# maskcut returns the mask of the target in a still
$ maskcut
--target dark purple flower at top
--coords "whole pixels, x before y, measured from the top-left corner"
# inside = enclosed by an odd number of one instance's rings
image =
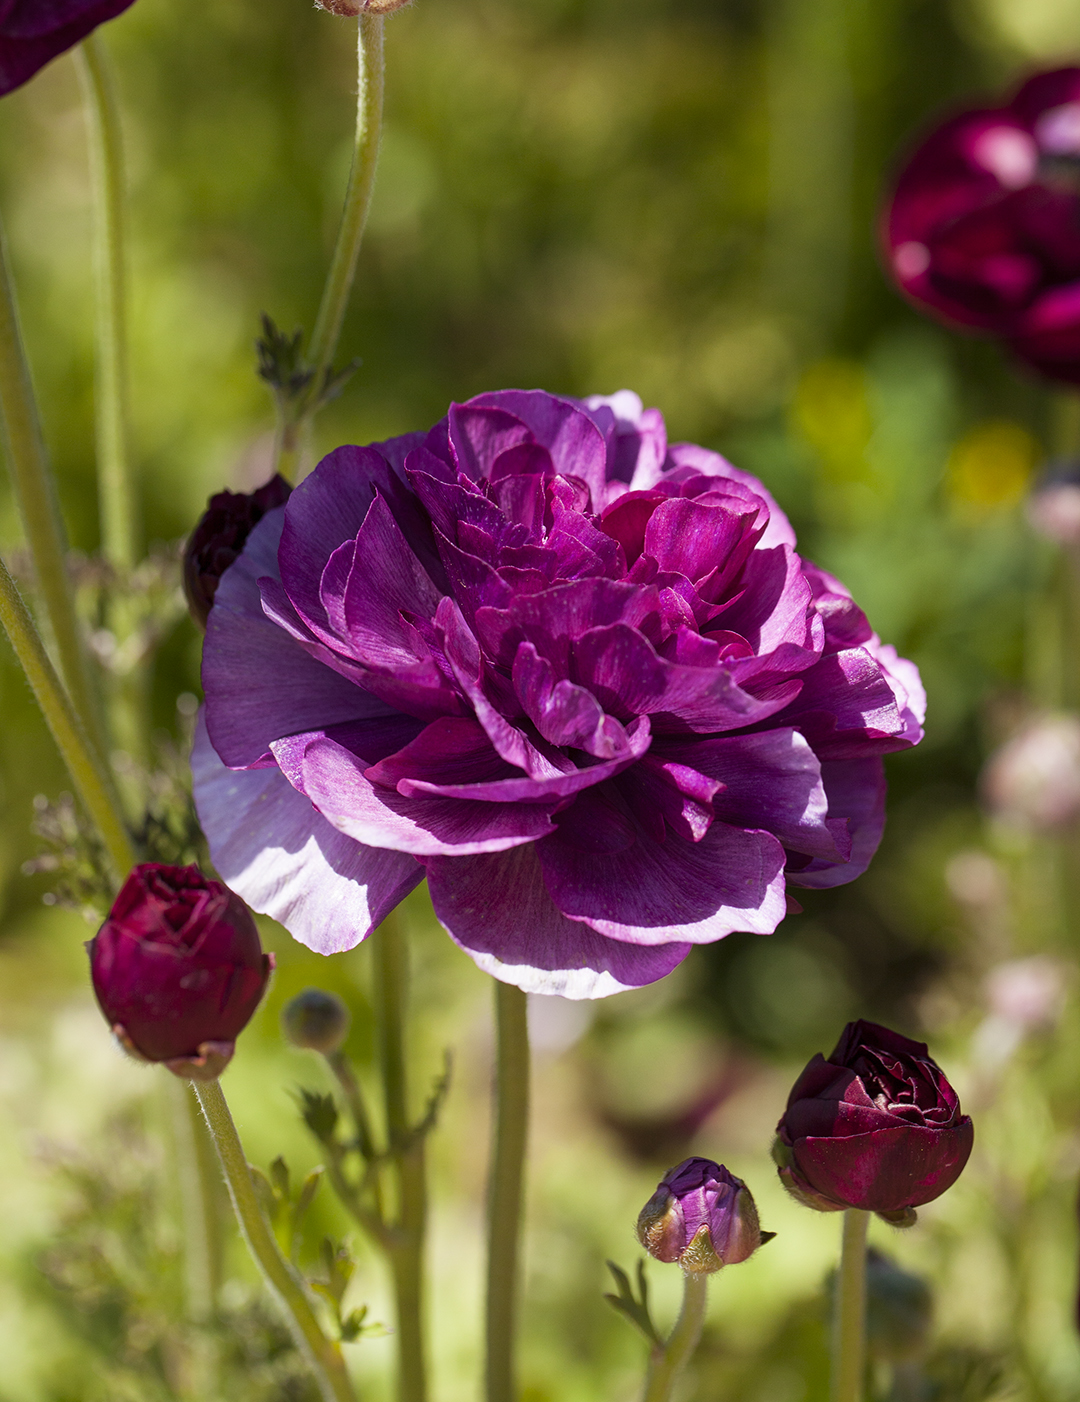
[[[655,1193],[639,1214],[637,1229],[638,1239],[654,1258],[669,1263],[677,1262],[689,1273],[713,1273],[723,1266],[741,1263],[775,1234],[761,1232],[755,1202],[744,1182],[717,1163],[701,1157],[691,1157],[668,1172],[660,1182]]]
[[[797,555],[793,530],[761,484],[702,447],[667,444],[662,417],[628,393],[581,403],[537,392],[504,391],[455,406],[431,432],[334,452],[254,529],[216,593],[202,656],[206,711],[193,756],[197,805],[218,871],[242,896],[322,953],[352,947],[425,875],[439,921],[483,969],[529,990],[591,998],[662,978],[697,944],[740,930],[770,934],[785,913],[785,885],[834,886],[864,871],[882,833],[884,788],[881,755],[918,741],[924,701],[915,668],[880,643],[842,585]]]
[[[4,95],[23,84],[54,58],[77,44],[102,23],[115,17],[128,8],[134,0],[0,0],[0,95]]]
[[[94,990],[105,1017],[128,1051],[146,1061],[163,1062],[184,1075],[219,1074],[232,1054],[234,1039],[250,1020],[264,992],[272,966],[272,957],[263,953],[254,920],[242,901],[223,885],[204,876],[196,866],[178,867],[147,863],[134,868],[117,897],[105,923],[88,946]]]
[[[1080,68],[1062,68],[1029,78],[1006,105],[963,111],[936,128],[905,162],[884,212],[883,231],[889,265],[901,289],[919,308],[948,323],[1002,338],[1021,359],[1047,378],[1080,384]]]
[[[285,504],[292,487],[280,474],[276,474],[253,494],[223,491],[210,498],[205,512],[186,544],[183,563],[183,586],[190,611],[198,624],[204,629],[222,574],[239,556],[251,531],[269,510]]]
[[[798,1078],[778,1127],[774,1153],[784,1185],[800,1201],[823,1212],[854,1208],[874,1211],[903,1226],[914,1220],[913,1209],[937,1198],[956,1181],[968,1160],[974,1139],[971,1118],[961,1113],[958,1097],[925,1045],[883,1027],[862,1020],[848,1025],[828,1060],[817,1054]]]

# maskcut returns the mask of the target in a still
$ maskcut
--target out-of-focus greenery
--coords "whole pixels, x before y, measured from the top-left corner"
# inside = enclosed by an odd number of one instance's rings
[[[716,446],[767,483],[794,519],[805,551],[847,581],[882,636],[920,663],[932,703],[925,744],[890,761],[890,828],[875,867],[853,887],[816,895],[769,940],[740,935],[698,952],[664,984],[587,1008],[546,999],[533,1007],[537,1060],[523,1364],[526,1402],[633,1398],[642,1364],[640,1343],[602,1300],[605,1256],[634,1261],[633,1220],[662,1170],[693,1147],[748,1179],[776,1243],[714,1283],[712,1320],[686,1397],[812,1402],[825,1398],[824,1281],[839,1226],[784,1199],[767,1158],[771,1133],[795,1071],[853,1016],[871,1016],[930,1039],[977,1117],[977,1152],[961,1183],[904,1237],[874,1226],[876,1242],[932,1284],[937,1312],[925,1349],[874,1363],[881,1397],[1068,1399],[1080,1390],[1073,1312],[1077,1255],[1072,1204],[1080,1161],[1080,1051],[1072,979],[1080,922],[1062,892],[1077,836],[1042,841],[987,823],[974,797],[980,763],[1028,705],[1076,704],[1061,677],[1056,560],[1026,529],[1020,504],[1034,468],[1054,448],[1054,405],[989,345],[956,339],[907,310],[879,272],[872,229],[882,184],[901,144],[940,108],[985,93],[1080,43],[1074,6],[1063,0],[421,0],[388,23],[388,122],[374,211],[341,350],[364,365],[318,426],[323,448],[427,426],[455,399],[513,384],[581,395],[629,386],[665,412],[671,436]],[[271,402],[252,371],[259,314],[311,326],[350,157],[352,29],[301,0],[140,0],[104,33],[119,67],[131,171],[135,431],[147,541],[172,542],[191,527],[209,491],[255,486],[267,472]],[[190,1396],[201,1347],[178,1323],[176,1210],[159,1077],[122,1062],[88,997],[78,915],[41,904],[51,877],[21,873],[41,845],[29,832],[35,794],[58,795],[66,780],[12,659],[0,651],[0,1184],[0,1397],[9,1402]],[[84,128],[73,64],[64,57],[0,105],[0,189],[33,365],[74,546],[94,551],[90,240]],[[455,1402],[476,1396],[490,984],[438,930],[421,891],[406,907],[414,938],[417,1103],[451,1045],[458,1072],[432,1148],[435,1398]],[[320,961],[267,925],[280,972],[225,1081],[254,1163],[284,1153],[297,1173],[318,1160],[290,1093],[298,1083],[327,1088],[315,1060],[280,1044],[280,1005],[307,983],[336,988],[355,1011],[350,1051],[371,1074],[366,952]],[[304,1397],[239,1251],[226,1290],[234,1398]],[[1046,952],[1070,997],[1014,1048],[986,1011],[983,980],[993,966]],[[165,641],[152,680],[157,727],[175,736],[198,688],[198,637],[186,620]],[[391,1344],[372,1336],[350,1346],[365,1399],[386,1398]],[[388,1320],[389,1297],[375,1258],[362,1245],[351,1298]],[[312,1213],[312,1240],[349,1233],[324,1187]],[[675,1310],[679,1272],[652,1266],[659,1315]],[[0,485],[0,547],[20,545],[7,483]]]

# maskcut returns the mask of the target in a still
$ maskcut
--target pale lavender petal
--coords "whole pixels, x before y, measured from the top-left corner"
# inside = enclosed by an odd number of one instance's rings
[[[429,888],[437,917],[451,936],[486,973],[533,993],[555,994],[572,999],[598,998],[655,981],[670,972],[691,951],[689,943],[666,943],[641,947],[605,937],[581,922],[566,918],[554,904],[546,888],[534,846],[523,846],[504,853],[464,858],[440,857],[426,859]]]
[[[885,678],[893,692],[903,725],[900,739],[909,745],[915,745],[922,739],[927,703],[926,693],[917,667],[912,661],[899,657],[894,646],[882,643],[874,633],[864,646],[882,667]]]
[[[236,772],[220,763],[200,719],[192,757],[195,802],[215,867],[225,882],[255,910],[279,920],[298,941],[325,955],[355,947],[423,878],[424,868],[410,855],[356,843],[332,827],[276,768]]]
[[[776,838],[762,831],[747,832],[715,821],[700,842],[690,842],[671,834],[665,842],[657,842],[638,829],[633,843],[613,852],[584,850],[578,830],[572,843],[560,833],[536,844],[546,885],[559,909],[570,918],[585,921],[604,935],[648,946],[672,941],[708,943],[735,931],[771,934],[785,914],[783,849]],[[576,800],[569,816],[599,791],[590,790]]]

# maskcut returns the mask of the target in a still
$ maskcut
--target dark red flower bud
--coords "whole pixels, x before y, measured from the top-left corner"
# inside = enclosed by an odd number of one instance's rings
[[[686,1272],[713,1273],[725,1266],[742,1262],[774,1234],[761,1232],[755,1202],[742,1180],[734,1176],[723,1166],[702,1157],[691,1157],[667,1173],[638,1217],[637,1238],[653,1257],[667,1263],[678,1262]]]
[[[914,1222],[913,1209],[938,1197],[956,1181],[971,1152],[974,1131],[969,1117],[962,1114],[956,1094],[924,1045],[875,1024],[861,1021],[849,1024],[828,1060],[817,1054],[796,1082],[778,1127],[774,1154],[784,1186],[800,1201],[823,1212],[854,1208],[874,1211],[900,1226]]]
[[[241,553],[251,531],[267,512],[284,504],[293,489],[284,478],[277,474],[251,494],[224,491],[211,497],[206,510],[189,539],[184,553],[183,572],[184,591],[192,616],[201,627],[205,628],[220,578]]]
[[[149,863],[134,868],[116,899],[109,916],[88,947],[94,990],[103,1012],[119,1041],[134,1055],[146,1061],[163,1062],[179,1074],[205,1080],[218,1075],[231,1056],[235,1039],[251,1018],[264,992],[273,965],[272,956],[264,954],[253,918],[244,903],[225,886],[204,876],[196,866],[178,867]]]

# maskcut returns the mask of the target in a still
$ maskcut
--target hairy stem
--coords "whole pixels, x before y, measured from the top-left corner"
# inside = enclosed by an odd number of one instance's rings
[[[7,568],[0,559],[0,620],[32,689],[86,811],[97,828],[117,882],[124,878],[136,860],[112,781],[63,687],[38,634],[31,616]]]
[[[705,1273],[684,1272],[684,1294],[682,1308],[674,1329],[662,1348],[654,1352],[642,1402],[669,1402],[674,1386],[690,1359],[700,1339],[705,1316],[709,1275]]]
[[[492,1162],[489,1182],[485,1381],[485,1402],[515,1402],[517,1393],[515,1340],[520,1273],[520,1250],[524,1165],[528,1137],[530,1069],[526,995],[515,986],[495,981],[497,1048]]]
[[[841,1262],[837,1277],[834,1310],[831,1385],[831,1402],[861,1402],[863,1389],[866,1360],[866,1243],[870,1213],[857,1209],[846,1209],[844,1215]]]
[[[283,1256],[261,1210],[244,1153],[219,1081],[191,1082],[215,1143],[238,1223],[250,1252],[281,1309],[297,1344],[318,1382],[324,1402],[357,1402],[339,1345],[324,1334],[300,1279]]]
[[[410,1132],[405,1046],[405,1027],[408,992],[407,951],[403,932],[394,916],[385,920],[375,936],[376,1000],[389,1152],[394,1156],[397,1175],[398,1220],[391,1234],[389,1257],[395,1292],[399,1402],[425,1402],[427,1395],[423,1276],[427,1208],[424,1141]]]
[[[18,507],[33,561],[42,600],[59,659],[60,670],[75,713],[100,755],[106,752],[95,690],[78,626],[70,578],[66,566],[66,540],[53,476],[49,465],[20,328],[4,233],[0,226],[0,422]]]

